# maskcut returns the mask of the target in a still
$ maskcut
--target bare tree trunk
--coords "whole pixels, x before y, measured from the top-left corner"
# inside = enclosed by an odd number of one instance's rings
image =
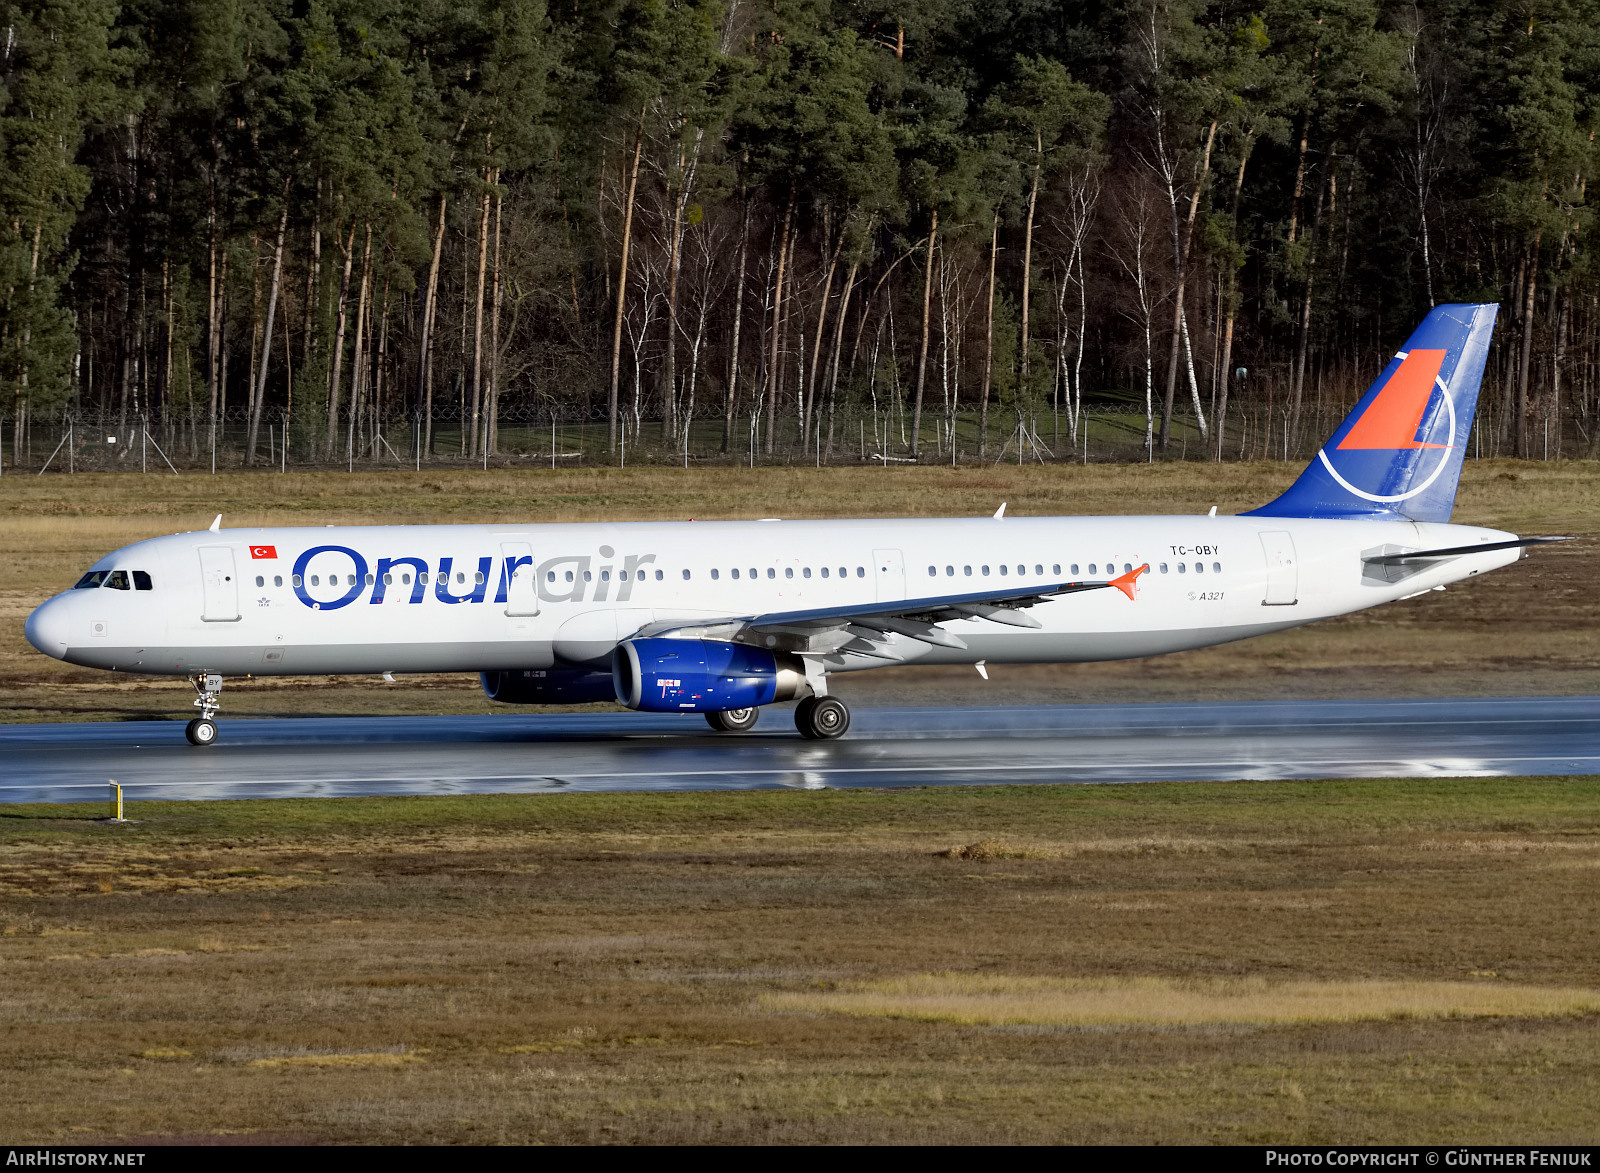
[[[485,450],[490,455],[496,454],[498,437],[498,417],[501,389],[499,376],[500,370],[500,325],[502,301],[502,282],[500,265],[503,195],[498,189],[499,170],[496,169],[494,180],[497,190],[495,200],[493,256],[492,265],[492,302],[490,338],[489,408],[486,431]]]
[[[257,385],[254,390],[246,444],[245,463],[247,467],[254,464],[268,378],[270,353],[281,284],[283,254],[289,209],[288,197],[290,185],[287,179],[284,186],[284,198],[275,240],[273,269],[270,283]]]
[[[1542,236],[1541,232],[1536,234],[1530,252],[1522,318],[1522,349],[1513,414],[1513,454],[1519,458],[1527,458],[1527,442],[1526,427],[1536,300],[1536,293]]]
[[[1184,320],[1188,262],[1199,201],[1208,176],[1218,123],[1214,118],[1210,124],[1203,152],[1203,161],[1191,192],[1185,222],[1180,228],[1178,217],[1177,196],[1170,169],[1166,175],[1175,276],[1173,320],[1168,360],[1167,382],[1163,404],[1160,444],[1164,450],[1170,441],[1171,420],[1174,404],[1180,345],[1187,346],[1187,334]]]
[[[1037,154],[1028,200],[1025,230],[1021,303],[1019,404],[1029,395],[1030,355],[1031,258],[1034,223],[1043,162],[1042,134],[1036,132]]]
[[[844,243],[844,233],[842,225],[838,242],[828,263],[824,284],[819,302],[819,315],[817,321],[810,365],[807,372],[803,408],[801,414],[802,438],[809,436],[814,405],[814,394],[818,367],[821,356],[827,310],[838,259]]]
[[[348,298],[352,271],[354,239],[357,227],[353,218],[348,238],[341,246],[345,256],[338,299],[335,344],[330,373],[327,413],[326,458],[331,460],[337,451],[340,429],[339,417],[340,413],[342,366],[349,313]]]
[[[979,455],[981,460],[986,454],[987,432],[987,420],[992,382],[994,331],[994,311],[999,217],[997,210],[991,229],[991,245],[988,276],[985,334],[985,351],[980,404],[980,438]]]
[[[433,397],[433,338],[437,307],[437,292],[445,230],[447,195],[441,192],[439,199],[439,211],[424,297],[419,354],[419,399],[423,416],[418,442],[420,447],[419,460],[431,457]]]
[[[858,258],[852,261],[841,298],[841,303],[836,315],[835,334],[828,387],[828,407],[829,425],[827,455],[831,457],[834,434],[834,424],[837,401],[837,385],[842,356],[842,343],[849,307],[861,263]]]
[[[1297,437],[1303,401],[1304,378],[1309,348],[1309,339],[1316,270],[1317,249],[1320,242],[1320,226],[1329,183],[1332,179],[1336,152],[1330,152],[1324,182],[1319,185],[1317,199],[1307,243],[1307,271],[1296,344],[1290,412],[1286,426],[1289,443],[1294,443]]]
[[[732,345],[724,409],[724,424],[722,442],[722,452],[730,452],[739,373],[739,356],[742,331],[742,314],[745,296],[750,210],[748,191],[743,196],[743,206],[739,253],[739,268],[734,300],[734,315]]]
[[[644,132],[644,124],[648,105],[642,106],[624,209],[624,221],[619,263],[610,378],[608,396],[608,450],[615,452],[617,441],[617,418],[622,336],[628,279],[628,264],[632,235],[632,225]]]
[[[369,458],[376,459],[381,458],[382,438],[382,426],[384,411],[384,393],[388,385],[387,373],[389,308],[390,302],[390,282],[387,276],[384,280],[378,320],[376,353],[369,382],[373,389],[370,399],[369,417],[371,425],[370,441],[367,446]]]
[[[218,246],[214,195],[209,215],[208,272],[208,309],[207,378],[209,394],[208,425],[214,433],[218,421],[219,399],[219,378],[221,366],[221,291],[219,280]]]
[[[781,234],[775,281],[775,288],[766,382],[767,405],[767,432],[765,442],[766,454],[771,455],[774,451],[777,397],[779,389],[779,367],[780,343],[784,318],[784,289],[793,213],[796,199],[797,181],[792,180]]]
[[[1230,263],[1226,283],[1224,302],[1225,321],[1221,363],[1222,381],[1215,423],[1217,435],[1217,460],[1221,461],[1229,391],[1233,377],[1231,357],[1237,308],[1237,268]],[[1236,231],[1243,184],[1248,160],[1253,147],[1254,135],[1247,135],[1240,159],[1232,202],[1232,222]]]
[[[674,418],[677,392],[676,379],[676,347],[678,328],[678,292],[684,224],[703,131],[697,128],[692,152],[686,152],[680,143],[678,166],[678,181],[673,196],[673,220],[669,245],[667,285],[667,329],[666,350],[663,363],[663,421],[666,434],[670,437],[675,434]]]
[[[370,220],[366,226],[361,277],[356,303],[356,327],[352,352],[349,426],[346,430],[346,452],[347,468],[353,461],[356,435],[360,426],[360,416],[366,364],[364,346],[368,325],[369,290],[371,283],[371,248],[372,228]]]
[[[910,454],[914,459],[918,455],[920,443],[920,426],[923,407],[927,360],[931,325],[931,298],[934,252],[938,229],[939,209],[936,204],[932,210],[930,232],[925,263],[925,276],[922,303],[922,324],[910,446]]]
[[[489,226],[491,205],[490,174],[486,168],[484,175],[485,184],[480,203],[477,275],[474,298],[472,379],[470,421],[471,437],[468,455],[474,457],[479,454],[480,432],[480,419],[483,402],[483,357],[485,294],[487,275]]]

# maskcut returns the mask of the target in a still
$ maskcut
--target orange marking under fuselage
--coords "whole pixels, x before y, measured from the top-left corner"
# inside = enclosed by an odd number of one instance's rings
[[[1144,564],[1125,574],[1110,581],[1109,585],[1123,592],[1131,602],[1135,599],[1138,576],[1150,570],[1149,564]]]
[[[1339,444],[1337,449],[1374,450],[1409,450],[1429,448],[1450,448],[1448,444],[1425,443],[1417,441],[1416,434],[1446,354],[1445,350],[1412,350]]]

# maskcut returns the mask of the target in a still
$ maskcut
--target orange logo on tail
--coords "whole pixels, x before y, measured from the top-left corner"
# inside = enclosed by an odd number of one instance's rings
[[[1339,450],[1408,450],[1451,447],[1447,445],[1417,442],[1416,435],[1447,351],[1417,349],[1409,353],[1363,414],[1358,418],[1338,446]]]

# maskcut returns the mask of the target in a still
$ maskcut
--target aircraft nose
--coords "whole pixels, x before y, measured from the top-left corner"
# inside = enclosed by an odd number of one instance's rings
[[[57,659],[63,659],[68,646],[69,622],[67,599],[54,598],[43,603],[30,614],[25,625],[25,634],[28,642],[40,652]]]

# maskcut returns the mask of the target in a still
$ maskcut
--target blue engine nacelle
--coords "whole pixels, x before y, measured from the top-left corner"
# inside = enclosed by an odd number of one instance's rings
[[[495,670],[480,673],[480,681],[487,696],[493,701],[510,704],[581,704],[615,700],[611,674],[599,671],[571,670]]]
[[[723,641],[695,639],[644,638],[625,641],[616,648],[613,659],[613,677],[616,699],[630,709],[660,712],[719,712],[759,706],[808,694],[803,663],[797,655]]]

